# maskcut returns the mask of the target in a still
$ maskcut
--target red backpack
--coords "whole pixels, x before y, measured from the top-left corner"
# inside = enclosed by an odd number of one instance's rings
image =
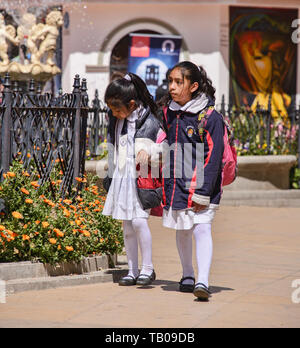
[[[224,126],[224,150],[222,162],[222,186],[226,186],[232,184],[236,178],[238,168],[237,163],[237,152],[235,146],[233,145],[234,139],[232,135],[231,129],[229,124],[225,119],[223,115],[221,115],[223,120]],[[198,118],[199,122],[199,130],[200,138],[209,117],[214,111],[214,107],[212,106],[200,113]]]

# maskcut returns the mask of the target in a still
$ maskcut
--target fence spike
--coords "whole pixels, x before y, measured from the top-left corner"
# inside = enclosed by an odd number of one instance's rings
[[[76,76],[75,74],[73,89],[74,87],[73,92],[73,93],[78,92],[79,92],[80,88],[80,76],[77,74]]]
[[[4,83],[3,84],[6,89],[10,89],[11,85],[11,83],[10,74],[8,73],[7,72],[4,79]]]

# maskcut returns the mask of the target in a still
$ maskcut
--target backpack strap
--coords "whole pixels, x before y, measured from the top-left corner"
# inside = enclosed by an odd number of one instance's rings
[[[202,141],[203,141],[203,135],[204,129],[207,123],[207,121],[209,117],[213,112],[215,110],[214,106],[210,106],[202,111],[199,115],[198,117],[199,125],[198,124],[199,134]],[[229,140],[231,141],[229,142],[233,142],[233,132],[232,128],[225,118],[223,114],[220,114],[222,118],[224,124],[227,130]]]
[[[203,142],[203,137],[204,129],[207,123],[207,121],[210,116],[213,112],[215,107],[211,106],[207,108],[205,108],[200,114],[199,112],[198,119],[199,123],[198,124],[198,130],[201,141]]]

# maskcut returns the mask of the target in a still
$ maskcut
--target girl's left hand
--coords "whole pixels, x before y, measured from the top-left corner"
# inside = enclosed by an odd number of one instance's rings
[[[194,202],[193,203],[194,211],[197,212],[199,212],[208,208],[206,205],[200,205]]]
[[[137,165],[139,162],[142,165],[147,165],[149,162],[150,157],[147,153],[146,151],[142,150],[138,153],[136,160]]]

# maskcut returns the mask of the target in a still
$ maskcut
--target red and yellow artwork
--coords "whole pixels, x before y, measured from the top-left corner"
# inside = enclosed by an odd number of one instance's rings
[[[298,10],[273,9],[238,7],[231,7],[230,12],[230,40],[231,96],[233,103],[237,106],[249,106],[254,112],[259,107],[265,109],[271,109],[272,116],[276,119],[288,123],[288,110],[291,105],[292,97],[296,92],[297,52],[297,46],[292,40],[292,23],[294,19],[298,17]]]

